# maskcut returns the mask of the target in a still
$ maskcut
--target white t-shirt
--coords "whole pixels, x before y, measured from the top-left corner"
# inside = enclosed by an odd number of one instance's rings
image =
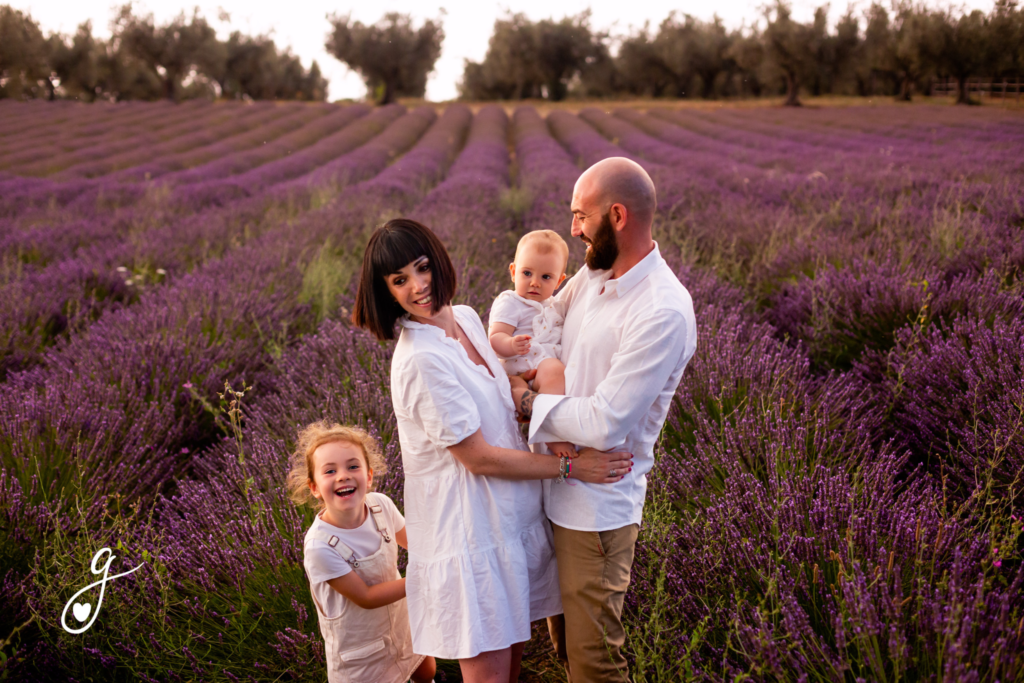
[[[310,532],[317,529],[336,536],[354,551],[358,560],[367,557],[379,550],[382,538],[367,508],[365,522],[357,529],[343,529],[324,522],[319,513],[305,536],[303,562],[310,581],[312,591],[318,600],[327,618],[333,618],[340,614],[342,603],[346,598],[330,586],[326,581],[349,574],[353,569],[340,553],[321,540],[311,537]],[[365,502],[380,504],[385,519],[393,535],[405,527],[405,520],[391,499],[384,494],[368,491]]]

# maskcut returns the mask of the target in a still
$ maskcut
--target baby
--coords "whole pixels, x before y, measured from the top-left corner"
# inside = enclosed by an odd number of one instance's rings
[[[564,279],[568,256],[568,246],[558,234],[550,230],[539,230],[527,233],[519,241],[513,263],[509,267],[515,289],[502,292],[494,301],[490,313],[489,340],[509,376],[536,370],[533,388],[537,393],[565,394],[564,365],[558,360],[564,314],[551,296]],[[577,453],[571,443],[557,442],[548,444],[549,451],[558,456],[575,457]]]

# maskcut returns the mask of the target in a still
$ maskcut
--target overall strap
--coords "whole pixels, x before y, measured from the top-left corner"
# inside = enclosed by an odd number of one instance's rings
[[[310,536],[324,542],[333,549],[349,564],[354,568],[359,566],[355,551],[345,544],[336,536],[318,529],[310,531]]]
[[[382,536],[384,541],[390,543],[391,537],[384,518],[382,506],[378,504],[366,503],[378,531]]]

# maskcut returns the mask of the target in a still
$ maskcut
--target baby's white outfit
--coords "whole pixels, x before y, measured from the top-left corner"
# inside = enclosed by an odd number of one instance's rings
[[[564,313],[553,296],[542,302],[528,299],[519,295],[514,290],[507,290],[500,293],[493,303],[490,313],[489,323],[503,323],[515,327],[512,336],[531,335],[531,346],[527,354],[500,360],[507,375],[516,375],[537,368],[542,361],[548,358],[559,358]]]
[[[366,496],[367,520],[358,529],[342,529],[324,522],[318,514],[305,536],[303,562],[317,610],[319,626],[324,639],[329,683],[405,683],[425,658],[413,653],[406,598],[377,609],[363,609],[344,597],[326,582],[354,571],[369,585],[401,578],[397,568],[397,547],[395,532],[405,527],[405,520],[389,497],[369,491]]]

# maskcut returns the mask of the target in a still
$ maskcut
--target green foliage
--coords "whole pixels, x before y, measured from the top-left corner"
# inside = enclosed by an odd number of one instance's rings
[[[762,21],[738,30],[727,30],[717,16],[706,22],[674,11],[653,31],[648,24],[622,38],[615,58],[610,55],[608,34],[591,28],[588,12],[555,20],[532,21],[523,14],[510,14],[496,21],[484,61],[466,62],[459,96],[474,100],[543,98],[557,101],[569,95],[588,97],[622,96],[715,98],[740,95],[785,94],[787,105],[799,105],[801,89],[814,94],[891,94],[908,101],[914,89],[926,93],[935,79],[953,75],[961,86],[960,102],[967,102],[966,85],[969,76],[1024,77],[1024,14],[1012,0],[999,0],[990,13],[932,9],[908,0],[899,0],[890,6],[874,3],[857,16],[851,4],[831,29],[827,23],[828,5],[818,7],[809,23],[794,20],[790,2],[777,0],[764,7]]]
[[[684,649],[678,648],[679,637],[686,627],[679,605],[679,596],[672,595],[666,587],[667,563],[658,560],[653,556],[672,544],[672,526],[676,521],[675,510],[666,491],[656,488],[650,491],[644,506],[643,519],[637,544],[640,553],[648,555],[633,562],[636,571],[654,571],[653,593],[644,596],[643,609],[623,614],[623,625],[626,632],[626,641],[635,662],[631,671],[632,680],[638,683],[687,683],[704,679],[706,673],[693,658],[704,644],[708,629],[709,617],[705,616],[689,632]]]
[[[163,678],[168,675],[189,678],[211,676],[220,681],[232,680],[226,674],[242,677],[315,681],[322,679],[323,645],[317,634],[312,602],[300,563],[262,563],[213,591],[204,583],[205,569],[192,576],[172,576],[163,539],[152,520],[133,510],[112,515],[101,534],[73,536],[56,531],[36,556],[34,582],[37,596],[30,603],[34,618],[44,629],[45,636],[61,653],[65,670],[80,680],[137,680],[140,674]],[[142,565],[135,573],[109,582],[101,608],[95,599],[97,589],[80,599],[102,610],[92,627],[81,635],[67,634],[60,625],[60,615],[71,596],[96,578],[89,573],[91,559],[103,547],[110,548],[115,559],[109,570],[111,575]],[[120,539],[139,538],[141,526],[149,535],[128,548]],[[117,656],[94,656],[96,650]]]
[[[542,97],[555,101],[563,100],[568,93],[570,82],[581,77],[595,60],[606,65],[610,60],[606,45],[607,35],[593,32],[590,26],[590,10],[556,21],[549,19],[534,22],[520,12],[496,20],[485,58],[481,63],[467,62],[459,94],[465,99],[521,99]]]
[[[377,24],[367,25],[350,19],[350,15],[330,17],[332,29],[325,46],[328,51],[362,76],[369,92],[380,105],[393,103],[397,97],[424,97],[427,76],[431,73],[440,54],[444,33],[441,20],[427,20],[419,29],[413,28],[411,16],[389,11]]]
[[[87,100],[179,99],[221,96],[231,98],[325,100],[327,83],[315,61],[307,71],[289,50],[280,51],[268,36],[249,37],[234,31],[227,41],[220,41],[206,19],[196,10],[188,17],[183,12],[165,24],[157,24],[152,15],[137,15],[130,3],[117,9],[112,24],[112,37],[106,41],[94,37],[90,21],[80,24],[72,37],[54,33],[45,38],[37,23],[29,16],[2,4],[0,13],[0,98],[59,97]]]
[[[238,99],[245,97],[256,99],[293,99],[315,101],[325,100],[327,81],[322,77],[318,63],[313,61],[308,72],[302,66],[298,58],[287,49],[279,52],[273,40],[267,36],[248,37],[235,30],[226,42],[221,44],[222,58],[212,76],[220,86],[223,97]]]
[[[533,201],[532,195],[528,188],[516,186],[511,186],[502,190],[499,199],[499,205],[501,209],[515,221],[516,226],[524,226],[525,215],[532,205]]]
[[[338,306],[338,297],[347,291],[361,264],[362,258],[362,250],[332,246],[329,238],[305,265],[300,300],[313,306],[317,322],[336,314]],[[366,240],[354,242],[362,244]]]
[[[47,91],[49,71],[47,61],[47,44],[37,23],[29,16],[7,5],[0,5],[0,99],[9,97],[18,98],[43,96]]]

